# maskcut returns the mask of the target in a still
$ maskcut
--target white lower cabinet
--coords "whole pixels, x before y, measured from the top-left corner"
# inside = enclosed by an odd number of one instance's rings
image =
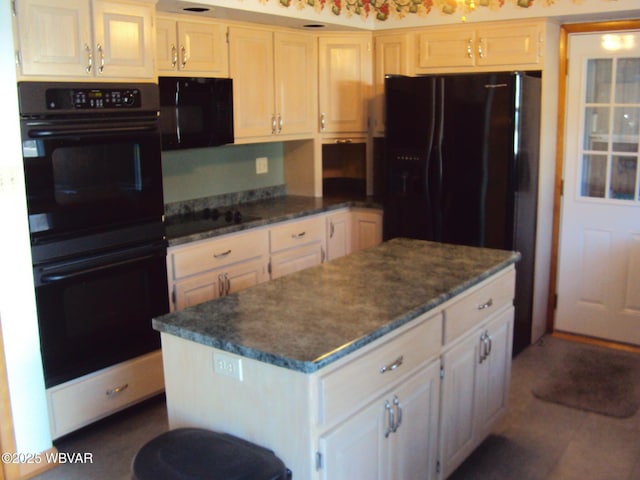
[[[272,280],[322,263],[325,259],[325,221],[323,216],[313,216],[278,224],[270,229],[270,246],[271,262],[270,272]]]
[[[51,435],[55,439],[161,392],[164,387],[161,351],[156,351],[47,389],[46,394],[49,411]]]
[[[451,474],[464,460],[485,438],[490,432],[496,421],[506,409],[510,378],[512,345],[513,307],[510,306],[488,319],[443,354],[442,361],[444,375],[442,389],[441,416],[441,456],[443,479]]]
[[[347,479],[398,480],[431,479],[436,477],[440,361],[434,361],[394,388],[386,392],[333,430],[321,437],[319,443],[319,470],[321,480]]]
[[[169,248],[167,255],[168,280],[172,310],[178,310],[232,293],[268,280],[268,230],[258,229],[253,231],[227,235]]]

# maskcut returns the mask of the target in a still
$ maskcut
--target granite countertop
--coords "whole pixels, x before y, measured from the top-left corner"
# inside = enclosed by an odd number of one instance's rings
[[[337,198],[326,198],[289,195],[282,195],[274,197],[217,207],[221,214],[229,211],[241,211],[243,219],[241,224],[227,223],[221,219],[215,226],[213,221],[204,219],[201,212],[212,209],[209,205],[201,204],[189,205],[188,212],[175,210],[167,212],[166,223],[166,235],[170,247],[194,241],[268,225],[275,223],[347,207],[356,207],[382,209],[381,205],[370,198],[355,199]]]
[[[519,260],[520,253],[405,239],[394,239],[380,245],[211,301],[152,319],[154,329],[202,344],[305,373],[312,373],[408,322]]]

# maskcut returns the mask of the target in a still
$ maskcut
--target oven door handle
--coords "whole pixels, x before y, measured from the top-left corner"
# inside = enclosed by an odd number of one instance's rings
[[[120,126],[109,127],[89,128],[84,129],[80,128],[66,129],[37,129],[29,130],[28,134],[30,138],[46,138],[58,136],[97,134],[124,134],[146,132],[153,132],[157,129],[155,125],[148,125],[146,126],[130,126],[126,127]]]
[[[154,258],[157,255],[151,254],[147,255],[125,260],[115,262],[111,262],[107,264],[70,272],[45,274],[40,277],[40,283],[44,284],[47,283],[53,283],[83,276],[89,274],[95,273],[116,267],[134,263]]]

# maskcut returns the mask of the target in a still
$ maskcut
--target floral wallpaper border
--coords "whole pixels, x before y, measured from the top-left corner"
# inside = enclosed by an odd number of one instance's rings
[[[557,0],[278,0],[282,6],[303,9],[309,7],[319,12],[329,8],[334,15],[360,16],[366,19],[373,15],[378,21],[384,21],[390,18],[400,19],[409,15],[425,16],[433,11],[448,15],[469,13],[479,7],[497,10],[503,7],[507,2],[521,8],[530,8],[535,2],[544,6],[550,6],[555,4]],[[584,0],[570,0],[575,4],[580,4]],[[260,0],[265,5],[269,0]]]

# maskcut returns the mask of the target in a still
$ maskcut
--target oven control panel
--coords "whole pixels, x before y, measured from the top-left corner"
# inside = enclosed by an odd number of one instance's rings
[[[106,88],[66,89],[55,88],[46,90],[46,102],[48,110],[84,110],[88,109],[95,110],[117,108],[139,108],[141,104],[141,94],[139,89],[134,88],[128,89]]]

